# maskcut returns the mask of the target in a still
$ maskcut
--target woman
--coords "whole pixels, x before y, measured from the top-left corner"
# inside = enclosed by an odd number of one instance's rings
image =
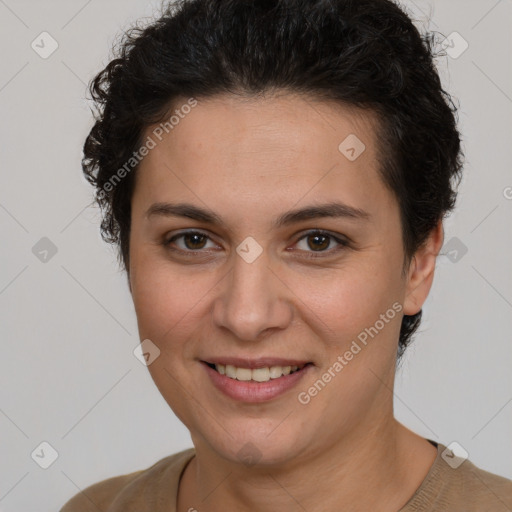
[[[209,511],[232,510],[383,511],[504,511],[512,508],[512,481],[479,469],[444,445],[425,439],[400,424],[393,416],[393,388],[396,365],[416,329],[433,280],[436,259],[443,242],[443,218],[455,205],[455,187],[463,165],[453,102],[441,86],[433,61],[433,36],[421,36],[406,14],[390,0],[279,0],[255,2],[227,0],[188,0],[171,7],[156,23],[128,34],[119,54],[93,81],[91,89],[100,111],[84,146],[84,170],[104,211],[102,230],[105,240],[116,243],[127,274],[137,316],[142,356],[162,396],[191,433],[194,448],[166,457],[147,469],[94,484],[70,500],[61,511]]]

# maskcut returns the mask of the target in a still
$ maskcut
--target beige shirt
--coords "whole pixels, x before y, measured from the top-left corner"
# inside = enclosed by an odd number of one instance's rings
[[[457,459],[444,445],[429,441],[438,447],[437,457],[421,485],[400,512],[512,512],[512,481],[478,468],[468,460]],[[107,479],[89,486],[66,503],[60,512],[176,512],[176,508],[179,480],[187,464],[194,456],[195,450],[191,448],[162,459],[147,469]]]

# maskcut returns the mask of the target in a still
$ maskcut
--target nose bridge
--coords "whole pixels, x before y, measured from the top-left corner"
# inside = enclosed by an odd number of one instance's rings
[[[242,242],[233,256],[232,271],[225,282],[222,294],[217,300],[214,310],[214,320],[217,325],[229,329],[238,340],[256,340],[262,332],[274,328],[284,328],[290,320],[291,313],[286,300],[282,293],[283,287],[270,266],[270,258],[264,249],[256,258],[252,259],[257,249],[250,240],[246,243]]]

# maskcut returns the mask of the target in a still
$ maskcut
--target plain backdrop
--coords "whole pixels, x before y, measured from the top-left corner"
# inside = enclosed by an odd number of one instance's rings
[[[80,165],[82,145],[92,124],[85,84],[108,63],[111,45],[133,21],[158,13],[160,2],[141,0],[62,0],[56,1],[0,0],[0,35],[2,62],[0,70],[0,222],[1,230],[0,301],[2,357],[0,361],[0,511],[53,512],[81,489],[104,478],[145,468],[165,456],[193,445],[187,430],[174,415],[155,387],[145,366],[132,353],[139,341],[134,310],[124,274],[118,269],[114,251],[99,238],[99,211],[91,205],[92,191],[83,178]],[[448,37],[450,53],[437,62],[443,83],[460,104],[459,122],[467,159],[456,212],[446,221],[445,249],[439,258],[434,286],[426,305],[424,322],[397,375],[395,403],[397,417],[417,433],[447,445],[454,440],[466,449],[474,464],[512,479],[512,264],[512,147],[511,140],[512,78],[511,42],[512,2],[505,0],[420,0],[404,2],[421,30],[435,30]],[[40,55],[57,44],[58,48],[45,59]]]

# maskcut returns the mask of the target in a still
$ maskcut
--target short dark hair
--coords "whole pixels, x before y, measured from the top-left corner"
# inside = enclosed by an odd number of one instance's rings
[[[146,27],[134,26],[125,33],[114,58],[91,82],[90,91],[95,104],[95,123],[85,142],[82,165],[85,176],[96,188],[96,200],[104,213],[100,231],[104,240],[117,245],[118,257],[128,272],[131,203],[136,167],[112,185],[112,178],[141,144],[144,131],[149,125],[164,120],[173,101],[181,97],[205,98],[226,93],[250,96],[278,90],[304,94],[372,112],[379,120],[377,134],[380,173],[383,181],[396,196],[400,211],[406,264],[441,219],[453,208],[463,163],[456,117],[457,109],[450,95],[443,89],[433,60],[444,50],[436,49],[436,32],[421,35],[403,8],[388,0],[181,0],[165,7],[161,16]],[[421,310],[417,315],[404,316],[399,337],[398,356],[399,360],[421,320]]]

